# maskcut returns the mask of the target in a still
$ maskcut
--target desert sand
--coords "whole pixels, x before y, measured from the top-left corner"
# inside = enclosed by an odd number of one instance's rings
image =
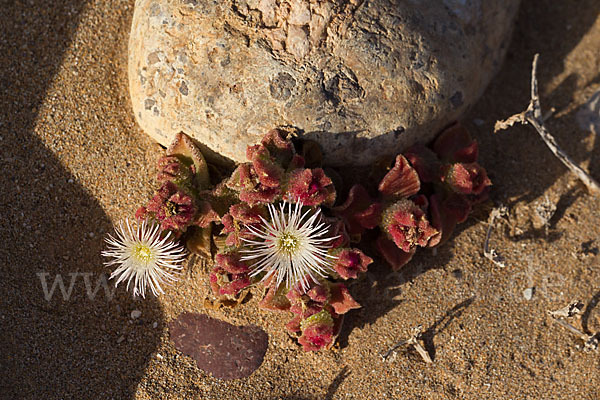
[[[529,101],[530,64],[535,52],[540,52],[539,74],[542,108],[557,107],[547,124],[561,146],[596,178],[600,179],[600,139],[576,124],[577,109],[600,88],[600,3],[596,0],[524,0],[503,69],[463,121],[482,145],[480,159],[494,182],[490,203],[480,208],[438,252],[423,251],[397,275],[380,263],[371,267],[369,275],[350,287],[352,294],[364,307],[349,314],[338,344],[333,350],[305,354],[283,329],[285,317],[257,310],[257,296],[236,309],[209,310],[203,304],[209,292],[207,264],[190,258],[179,282],[164,297],[136,300],[120,286],[112,297],[100,289],[91,300],[84,285],[110,273],[100,255],[104,238],[116,221],[131,216],[153,191],[154,164],[163,150],[135,125],[127,90],[127,41],[134,1],[18,0],[5,2],[0,10],[0,150],[0,200],[0,397],[4,399],[594,399],[600,398],[600,360],[598,352],[584,352],[578,339],[553,322],[546,313],[579,298],[584,304],[583,314],[571,322],[591,334],[600,330],[600,199],[589,195],[579,181],[553,156],[531,127],[521,126],[493,135],[494,122],[524,109]],[[264,327],[270,338],[264,363],[250,378],[230,381],[217,380],[197,367],[194,361],[178,352],[169,340],[168,323],[184,311],[202,312],[237,325],[252,323]],[[384,363],[380,354],[402,339],[417,325],[423,325],[425,346],[435,361],[426,365],[414,350],[404,349]],[[510,209],[509,219],[495,227],[490,244],[507,259],[502,269],[482,256],[489,211],[501,202]],[[58,290],[46,301],[42,281],[50,286],[59,273],[68,287],[74,276],[72,294],[65,299]],[[545,228],[536,213],[545,202],[557,208]],[[132,320],[131,311],[141,310],[141,316]]]

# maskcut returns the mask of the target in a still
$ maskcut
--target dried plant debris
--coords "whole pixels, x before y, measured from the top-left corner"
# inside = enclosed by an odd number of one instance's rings
[[[549,200],[548,196],[545,196],[544,200],[540,203],[537,204],[534,210],[536,216],[538,220],[540,227],[544,227],[545,233],[547,237],[549,228],[549,223],[556,211],[556,204],[555,204]]]
[[[526,110],[520,113],[514,115],[503,121],[496,121],[494,132],[506,129],[512,126],[516,123],[529,124],[533,126],[556,157],[572,172],[582,181],[591,193],[596,195],[600,194],[600,185],[586,172],[573,161],[558,145],[555,139],[546,128],[544,124],[544,119],[541,109],[538,91],[538,84],[536,75],[537,65],[539,54],[535,54],[532,66],[531,89],[531,100]]]
[[[421,344],[420,340],[422,333],[422,326],[420,325],[411,330],[411,335],[408,339],[400,341],[387,351],[381,354],[383,361],[394,360],[397,351],[400,347],[407,346],[412,346],[423,359],[427,363],[431,363],[433,362],[429,354]]]
[[[488,222],[488,226],[484,243],[484,256],[491,261],[496,265],[502,268],[506,267],[504,257],[499,254],[494,248],[491,248],[489,243],[491,235],[496,219],[505,217],[508,213],[507,207],[501,205],[501,206],[493,209],[490,214]]]
[[[564,319],[580,314],[583,308],[583,304],[579,301],[574,301],[564,307],[555,311],[548,311],[548,314],[552,317],[553,321],[564,328],[569,332],[576,336],[583,341],[583,349],[586,351],[597,351],[598,349],[600,338],[600,332],[592,334],[588,334],[577,328]]]
[[[556,318],[568,318],[581,313],[584,305],[581,301],[577,300],[572,302],[566,306],[558,310],[554,311],[548,311],[548,314]]]

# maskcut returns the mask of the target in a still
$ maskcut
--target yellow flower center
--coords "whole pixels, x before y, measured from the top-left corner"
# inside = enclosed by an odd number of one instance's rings
[[[152,251],[149,246],[141,244],[139,244],[135,246],[133,253],[134,257],[141,261],[145,262],[145,263],[149,262],[152,258]]]
[[[289,233],[283,233],[279,238],[278,245],[279,249],[289,255],[293,254],[297,251],[299,244],[298,238]]]

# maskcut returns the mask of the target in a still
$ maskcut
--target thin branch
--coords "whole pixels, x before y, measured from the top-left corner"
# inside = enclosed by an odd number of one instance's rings
[[[564,328],[584,342],[584,350],[598,350],[600,335],[600,333],[590,335],[583,332],[574,326],[567,322],[561,317],[568,318],[580,313],[583,306],[582,302],[575,301],[557,311],[548,311],[548,313],[552,318],[553,321]]]
[[[387,351],[381,355],[384,361],[385,361],[396,352],[396,350],[402,346],[406,345],[413,346],[418,353],[423,359],[427,363],[431,363],[433,362],[429,354],[421,344],[419,341],[419,339],[422,333],[422,326],[420,325],[412,329],[411,336],[409,339],[403,340],[399,342]]]
[[[501,207],[493,209],[490,214],[488,222],[488,226],[484,243],[484,256],[501,268],[505,268],[504,258],[494,249],[489,247],[489,243],[491,235],[494,225],[495,219],[504,216],[507,212],[506,207],[502,206]]]
[[[520,113],[514,115],[503,121],[496,121],[494,132],[509,128],[516,123],[526,124],[529,123],[534,127],[546,144],[557,158],[572,172],[583,182],[591,193],[596,195],[600,194],[600,185],[586,172],[573,161],[558,145],[555,139],[545,127],[539,99],[537,76],[536,78],[537,65],[539,54],[536,54],[533,58],[531,84],[531,100],[526,110]]]

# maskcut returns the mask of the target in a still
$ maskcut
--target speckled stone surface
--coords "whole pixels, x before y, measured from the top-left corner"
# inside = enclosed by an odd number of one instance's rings
[[[519,0],[450,0],[431,2],[401,0],[345,1],[269,0],[136,0],[129,45],[129,83],[133,107],[137,121],[144,131],[166,146],[176,132],[185,131],[215,152],[235,161],[244,161],[246,145],[259,141],[265,131],[275,126],[290,125],[301,129],[305,135],[321,142],[329,163],[335,165],[367,165],[381,155],[394,154],[417,141],[427,141],[442,127],[457,118],[478,99],[503,60]]]

